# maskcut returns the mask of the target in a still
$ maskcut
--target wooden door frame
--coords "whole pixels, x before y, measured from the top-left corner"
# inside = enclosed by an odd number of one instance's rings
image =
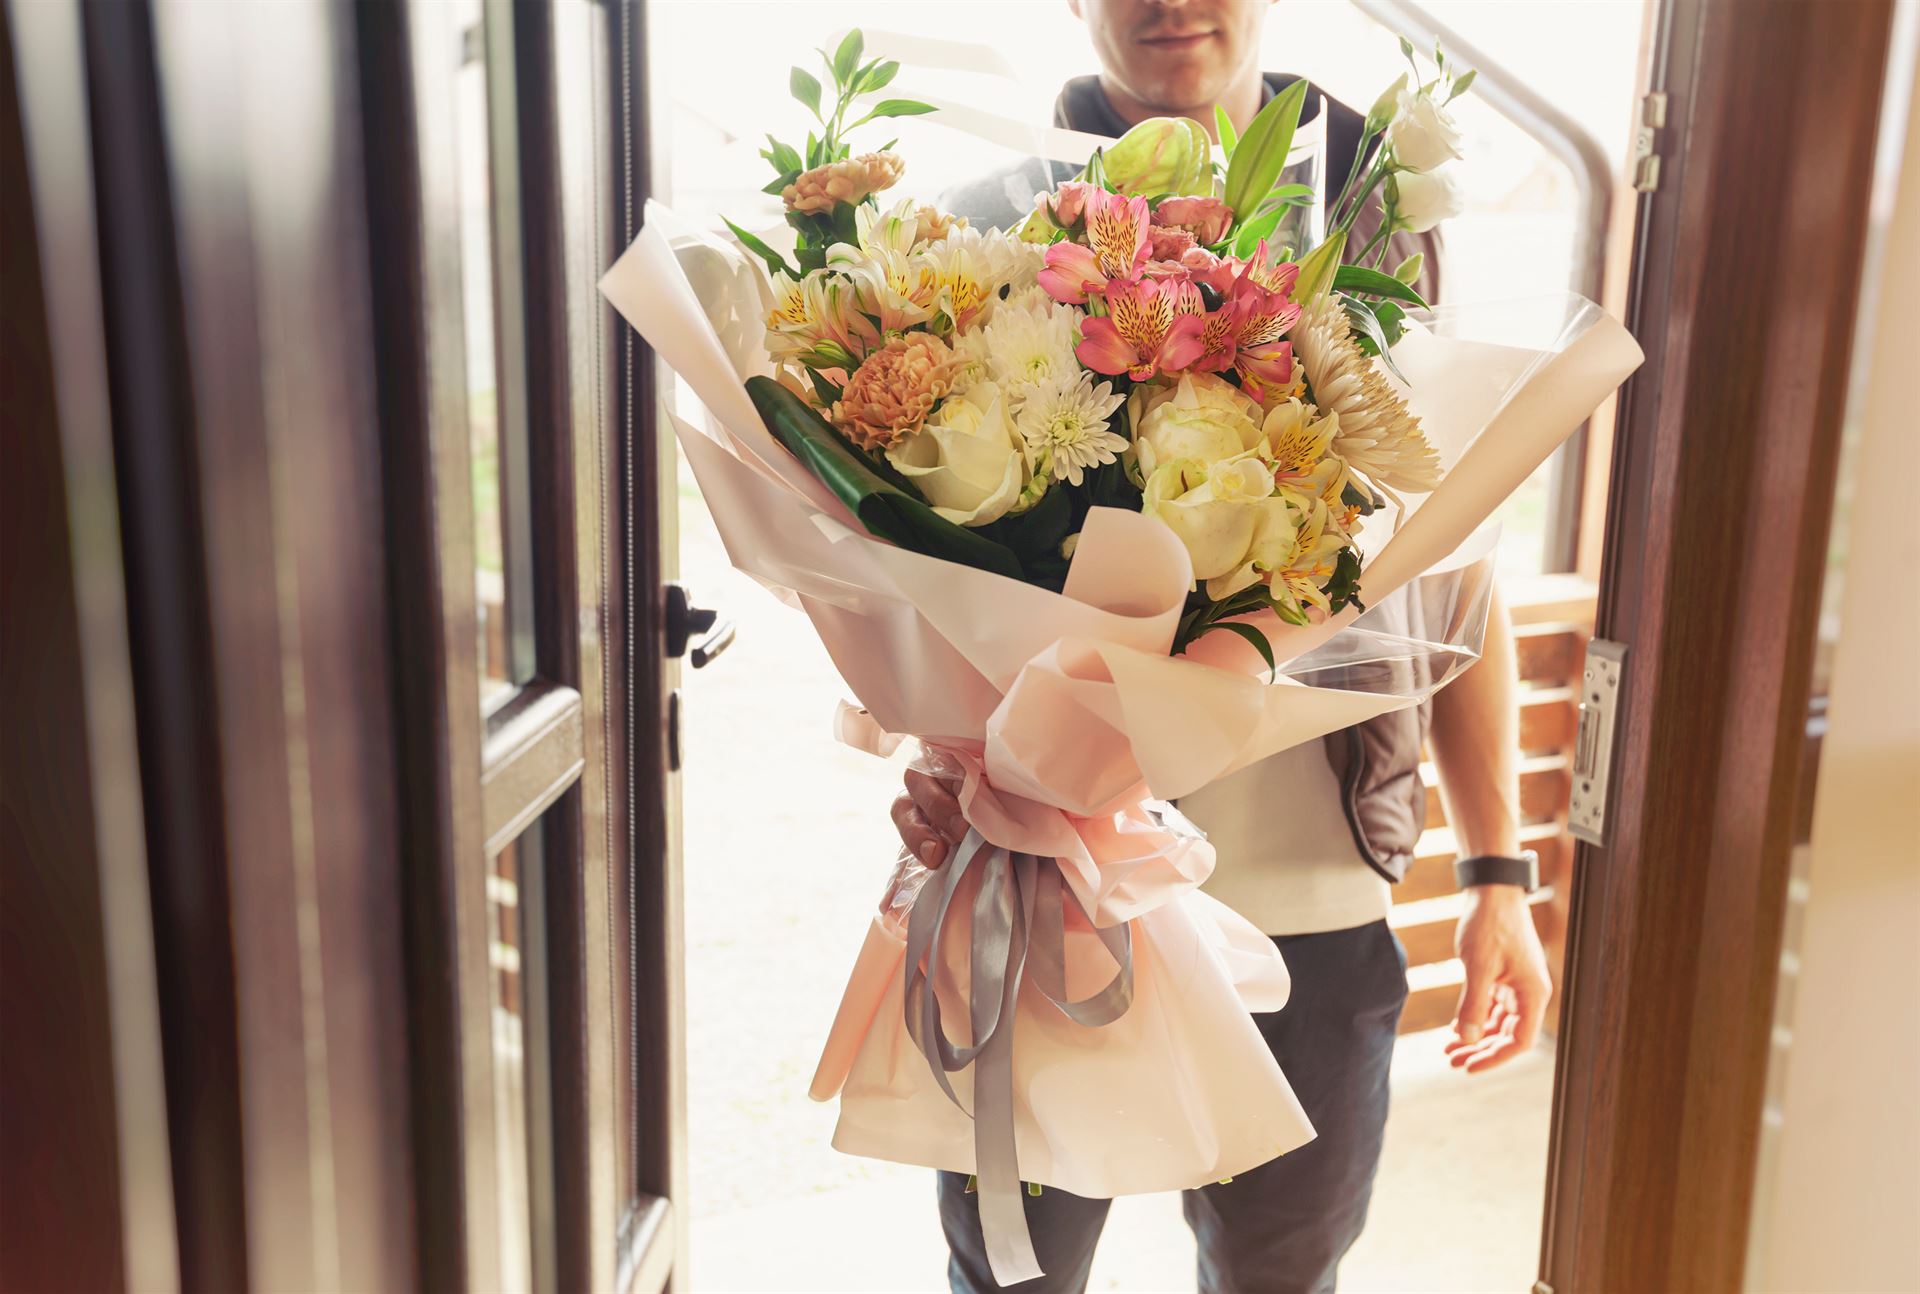
[[[1557,1073],[1540,1280],[1551,1291],[1739,1289],[1746,1247],[1816,628],[1854,323],[1892,0],[1664,0],[1651,87],[1669,95],[1659,189],[1641,199],[1630,323],[1649,356],[1620,401],[1596,633],[1629,648],[1605,848],[1580,847]]]

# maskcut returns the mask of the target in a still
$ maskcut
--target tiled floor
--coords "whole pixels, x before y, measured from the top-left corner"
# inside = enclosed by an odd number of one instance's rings
[[[892,859],[895,840],[884,810],[898,784],[899,768],[833,744],[828,722],[841,685],[803,618],[730,570],[696,499],[684,506],[682,571],[706,605],[719,605],[739,625],[739,641],[712,668],[687,677],[684,714],[692,1197],[691,1284],[698,1291],[934,1291],[944,1288],[943,1255],[929,1172],[843,1157],[828,1146],[835,1111],[804,1096],[820,1043]],[[1343,1291],[1525,1291],[1533,1281],[1544,1171],[1552,1060],[1543,1053],[1476,1080],[1445,1071],[1438,1034],[1403,1038],[1395,1063],[1395,1107],[1370,1226],[1343,1269]],[[1135,1197],[1117,1203],[1096,1262],[1095,1290],[1191,1291],[1193,1248],[1175,1197]]]

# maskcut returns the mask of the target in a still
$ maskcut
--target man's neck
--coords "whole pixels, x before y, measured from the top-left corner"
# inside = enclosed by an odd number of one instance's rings
[[[1185,117],[1199,122],[1211,138],[1218,142],[1213,103],[1182,106],[1146,103],[1130,95],[1103,73],[1098,80],[1100,90],[1115,113],[1130,125],[1155,117]],[[1218,102],[1238,131],[1243,130],[1264,104],[1264,80],[1254,62],[1244,74],[1236,76]]]

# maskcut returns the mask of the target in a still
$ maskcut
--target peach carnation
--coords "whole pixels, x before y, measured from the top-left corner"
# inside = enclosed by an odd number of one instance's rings
[[[864,154],[823,165],[804,172],[781,191],[786,210],[804,213],[821,213],[829,211],[842,202],[853,204],[898,182],[904,172],[904,160],[890,151]]]
[[[884,450],[919,430],[934,407],[949,392],[960,365],[948,345],[930,333],[918,332],[896,336],[861,362],[832,410],[832,422],[854,443],[867,450]]]
[[[963,216],[949,214],[929,205],[922,204],[917,209],[916,243],[935,242],[943,240],[952,232],[968,228],[968,220]]]

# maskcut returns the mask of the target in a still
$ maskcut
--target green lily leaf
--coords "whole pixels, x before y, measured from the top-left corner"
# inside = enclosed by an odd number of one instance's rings
[[[853,511],[868,532],[913,551],[1020,580],[1022,566],[1010,548],[938,516],[921,498],[888,481],[803,400],[771,378],[760,376],[747,379],[746,389],[769,429],[809,470]]]
[[[1297,80],[1279,92],[1255,117],[1237,143],[1228,170],[1223,201],[1235,212],[1249,210],[1272,189],[1284,166],[1305,100],[1307,85],[1306,80]]]
[[[1342,265],[1336,270],[1333,281],[1333,289],[1404,301],[1419,307],[1425,307],[1429,304],[1416,290],[1396,277],[1373,269],[1355,265]]]
[[[723,221],[738,240],[766,263],[771,272],[797,278],[798,274],[790,267],[782,256],[759,238],[723,217]]]
[[[1223,156],[1230,161],[1237,141],[1237,135],[1232,122],[1222,107],[1216,103],[1214,110],[1216,129]]]

